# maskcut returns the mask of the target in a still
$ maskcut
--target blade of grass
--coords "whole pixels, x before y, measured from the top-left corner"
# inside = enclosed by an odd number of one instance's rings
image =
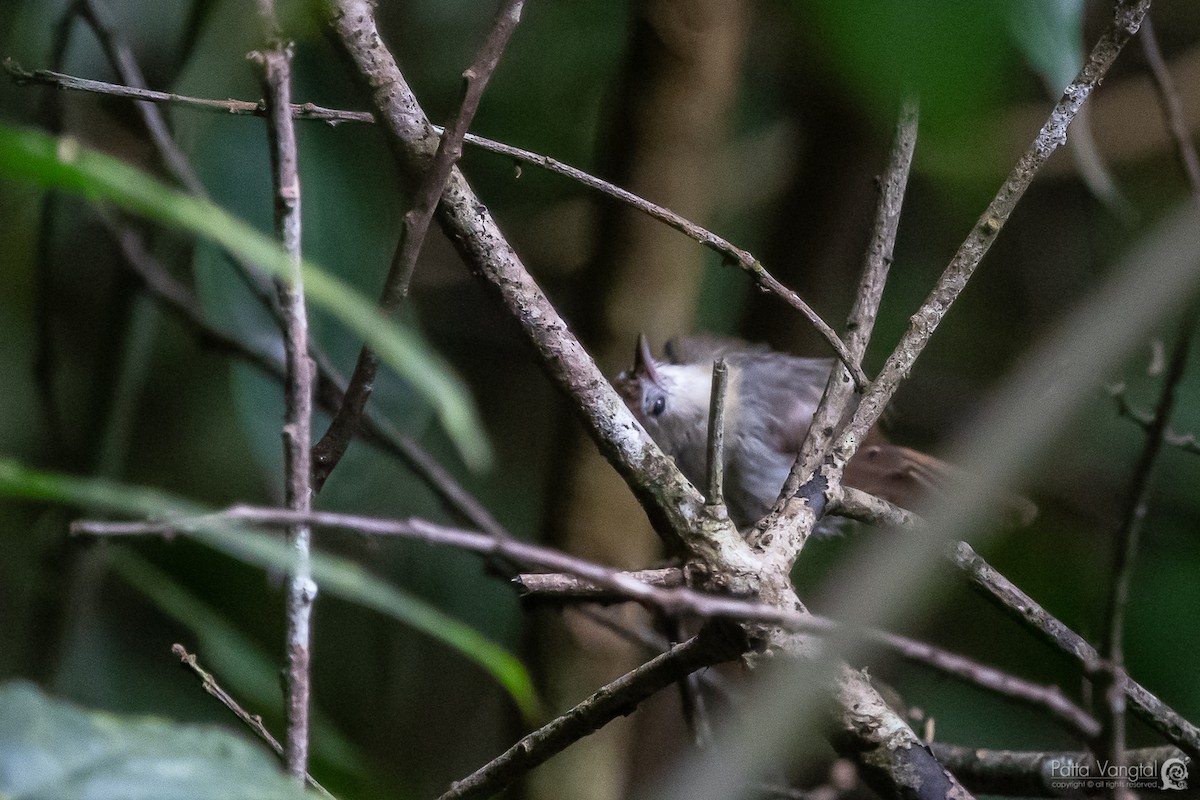
[[[452,618],[418,598],[380,580],[351,561],[315,552],[312,557],[312,574],[322,591],[380,612],[445,643],[484,669],[510,694],[528,720],[537,719],[541,713],[530,674],[519,659],[466,624]],[[162,491],[114,482],[30,469],[11,459],[0,458],[0,495],[63,504],[84,506],[115,514],[161,518],[193,516],[212,510]],[[285,541],[248,526],[213,521],[185,532],[188,537],[245,562],[284,572],[293,565],[295,554]]]
[[[290,271],[290,259],[274,240],[210,202],[178,192],[128,164],[88,148],[71,137],[57,138],[35,131],[0,125],[0,175],[77,194],[95,203],[111,203],[152,220],[184,230],[220,246],[286,281]],[[427,348],[410,331],[387,322],[373,303],[313,263],[305,262],[302,266],[306,295],[310,301],[326,310],[367,342],[387,365],[396,371],[430,402],[466,464],[476,470],[487,466],[491,459],[490,447],[472,400],[461,380],[439,356]]]

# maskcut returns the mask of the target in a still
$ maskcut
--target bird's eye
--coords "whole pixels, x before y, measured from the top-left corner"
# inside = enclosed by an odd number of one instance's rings
[[[665,409],[666,401],[665,396],[657,396],[655,399],[651,408],[651,414],[656,417],[661,415]]]

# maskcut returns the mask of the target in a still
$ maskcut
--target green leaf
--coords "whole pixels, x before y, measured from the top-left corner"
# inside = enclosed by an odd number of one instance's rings
[[[95,202],[109,202],[158,222],[181,228],[220,246],[281,279],[289,278],[290,258],[273,240],[210,202],[190,196],[170,188],[141,171],[107,155],[88,149],[69,136],[57,139],[35,131],[0,125],[0,174],[77,194]],[[306,261],[302,266],[307,299],[328,311],[367,342],[379,355],[381,360],[405,378],[433,405],[439,418],[467,465],[481,469],[491,462],[490,448],[469,393],[447,364],[409,331],[389,323],[374,305],[338,279]]]
[[[295,567],[296,553],[285,541],[248,526],[236,525],[212,516],[198,518],[209,510],[164,492],[138,487],[130,487],[110,481],[28,469],[14,460],[0,458],[0,496],[4,495],[76,505],[85,505],[112,513],[188,520],[181,533],[244,562],[285,572]],[[385,614],[451,646],[483,668],[508,691],[528,719],[538,718],[540,710],[530,674],[519,659],[469,626],[450,617],[416,597],[386,583],[346,559],[314,552],[311,561],[312,575],[320,590]]]
[[[1007,19],[1012,37],[1032,67],[1045,78],[1052,92],[1060,91],[1070,84],[1082,67],[1084,50],[1082,30],[1083,0],[1012,0],[1000,6]]]
[[[120,716],[99,712],[87,712],[48,696],[28,682],[15,682],[0,686],[0,797],[10,800],[289,800],[309,798],[302,786],[286,776],[273,756],[226,730],[208,726],[185,725],[158,719]]]

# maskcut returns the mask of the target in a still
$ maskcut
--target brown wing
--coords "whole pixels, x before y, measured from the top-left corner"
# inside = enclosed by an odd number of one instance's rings
[[[938,459],[911,449],[887,443],[881,435],[873,432],[859,451],[847,464],[843,477],[846,485],[866,491],[904,508],[914,510],[954,491],[960,473],[958,469]],[[1027,525],[1037,514],[1036,506],[1024,497],[1007,494],[997,499],[1000,510],[1005,519],[1016,525]]]

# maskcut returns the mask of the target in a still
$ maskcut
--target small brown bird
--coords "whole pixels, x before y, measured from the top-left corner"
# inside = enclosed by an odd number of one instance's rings
[[[672,457],[692,484],[702,487],[706,473],[707,437],[713,362],[723,356],[729,371],[724,420],[725,437],[724,476],[725,499],[731,519],[742,530],[754,525],[775,503],[803,442],[832,368],[833,360],[790,356],[738,340],[707,336],[680,337],[665,344],[665,360],[655,360],[643,335],[638,341],[633,368],[620,374],[614,384],[623,399],[657,444]],[[875,428],[845,468],[843,482],[910,510],[937,494],[952,491],[956,469],[931,456],[890,443]],[[1005,498],[1005,515],[1028,522],[1037,511],[1023,498]]]

